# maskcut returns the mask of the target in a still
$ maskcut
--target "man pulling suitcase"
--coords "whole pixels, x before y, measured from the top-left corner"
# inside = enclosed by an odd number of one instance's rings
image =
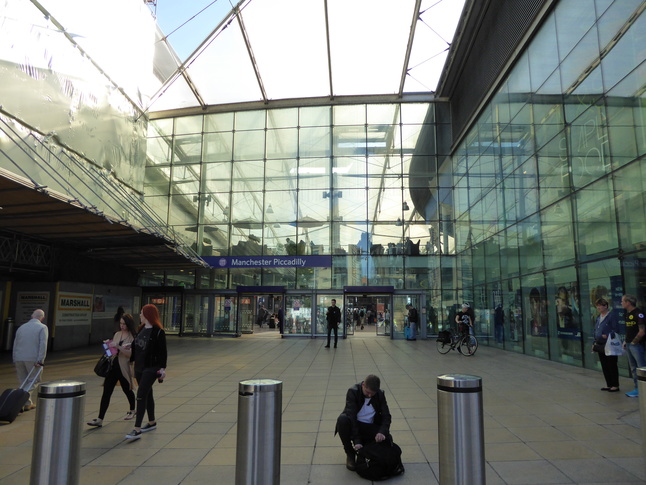
[[[30,320],[19,327],[16,333],[13,348],[13,359],[19,383],[24,383],[33,367],[42,367],[46,356],[48,340],[48,329],[46,325],[42,323],[46,315],[42,309],[38,309],[33,312]],[[32,402],[30,393],[40,380],[40,371],[37,377],[28,387],[24,389],[28,394],[28,399],[24,406],[23,410],[27,411],[36,408],[35,404]]]

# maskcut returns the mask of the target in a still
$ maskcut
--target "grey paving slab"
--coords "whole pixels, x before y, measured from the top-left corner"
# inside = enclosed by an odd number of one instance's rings
[[[439,483],[439,461],[437,377],[444,374],[468,374],[482,377],[486,468],[487,484],[571,484],[642,483],[646,481],[638,400],[626,398],[623,393],[602,392],[603,377],[597,372],[481,346],[474,357],[466,358],[455,352],[440,356],[433,341],[405,342],[364,334],[340,342],[338,349],[324,349],[325,339],[280,339],[275,332],[237,338],[168,338],[169,360],[167,380],[154,386],[159,427],[132,444],[123,440],[133,423],[123,420],[128,405],[122,392],[115,392],[102,429],[83,428],[80,483],[89,485],[142,483],[169,484],[234,483],[238,408],[238,382],[248,379],[269,378],[283,381],[281,473],[281,485],[326,484],[346,485],[368,483],[344,467],[344,454],[333,429],[336,418],[343,407],[346,389],[372,372],[381,376],[393,417],[392,434],[404,451],[405,475],[390,481],[398,484]],[[35,411],[23,414],[11,425],[0,425],[0,485],[29,483]],[[49,354],[43,380],[79,379],[88,383],[83,423],[97,416],[103,381],[91,372],[100,353],[95,347]],[[16,376],[8,352],[0,355],[0,388],[16,387]],[[622,377],[621,387],[630,390],[631,381]]]

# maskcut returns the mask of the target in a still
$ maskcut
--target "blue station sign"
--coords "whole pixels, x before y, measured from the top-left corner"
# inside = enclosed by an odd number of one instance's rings
[[[213,268],[287,268],[285,267],[296,268],[332,267],[332,256],[310,255],[300,255],[298,256],[229,256],[231,257],[217,256],[203,257],[202,259]]]

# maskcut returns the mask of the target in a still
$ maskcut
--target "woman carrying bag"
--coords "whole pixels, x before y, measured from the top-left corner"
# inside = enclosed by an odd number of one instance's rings
[[[129,420],[133,419],[135,415],[135,401],[133,371],[130,361],[131,353],[131,346],[135,337],[135,325],[132,315],[123,313],[119,319],[120,330],[116,332],[109,346],[117,350],[118,354],[113,357],[113,362],[110,370],[104,381],[103,387],[104,387],[100,405],[100,409],[98,417],[87,423],[90,426],[97,427],[101,427],[110,402],[111,397],[117,382],[120,382],[122,390],[128,399],[129,405],[129,410],[124,419]]]
[[[617,313],[609,310],[609,303],[604,299],[597,299],[595,304],[599,314],[595,322],[593,351],[598,353],[599,358],[606,383],[606,387],[601,388],[602,391],[615,392],[619,392],[618,356],[614,355],[606,355],[605,349],[607,341],[611,333],[618,331],[618,320]]]
[[[167,353],[165,332],[162,327],[158,310],[154,304],[146,304],[142,309],[140,315],[142,325],[133,345],[133,350],[131,358],[135,366],[135,374],[138,383],[136,417],[134,428],[125,438],[129,440],[136,440],[140,438],[142,433],[156,429],[155,405],[152,387],[155,381],[163,382],[166,374]],[[148,422],[142,427],[143,418],[147,412]]]

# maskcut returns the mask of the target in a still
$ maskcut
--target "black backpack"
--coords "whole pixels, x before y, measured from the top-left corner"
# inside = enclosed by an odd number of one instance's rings
[[[356,472],[363,478],[374,481],[381,481],[404,473],[404,467],[401,461],[401,456],[402,452],[399,446],[388,439],[380,443],[372,442],[364,446],[357,452],[356,467]]]

